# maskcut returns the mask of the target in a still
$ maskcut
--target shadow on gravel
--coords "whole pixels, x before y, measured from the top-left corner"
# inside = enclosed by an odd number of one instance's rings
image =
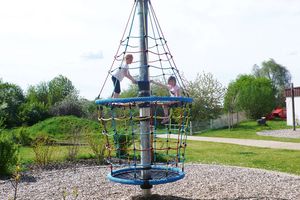
[[[275,200],[289,200],[284,198],[268,197],[239,197],[237,198],[230,198],[218,199],[221,200],[272,200],[270,199]],[[214,199],[207,199],[210,200],[216,200]]]
[[[20,182],[35,182],[37,181],[35,177],[30,175],[25,174],[21,174],[21,178]],[[3,181],[13,181],[12,177],[6,176],[4,177],[0,177],[0,180]]]
[[[168,195],[162,195],[154,194],[149,197],[144,197],[140,195],[136,196],[134,196],[133,195],[132,200],[192,200],[191,198],[187,198],[179,197]]]
[[[33,176],[25,174],[24,173],[21,177],[21,182],[27,182],[28,183],[33,182],[37,182],[36,178]]]
[[[188,198],[178,197],[170,195],[161,195],[155,194],[148,197],[144,197],[140,195],[131,197],[131,200],[217,200],[217,199],[203,199]],[[288,200],[286,199],[281,198],[259,197],[238,197],[236,198],[218,198],[218,199],[219,200],[270,200],[268,199],[277,200]]]

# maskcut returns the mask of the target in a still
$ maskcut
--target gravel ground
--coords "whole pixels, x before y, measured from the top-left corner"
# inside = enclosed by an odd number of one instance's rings
[[[300,176],[296,176],[287,174],[263,170],[215,165],[200,165],[187,165],[186,168],[187,175],[184,179],[177,182],[156,186],[152,190],[153,195],[151,199],[173,199],[177,200],[196,199],[294,199],[300,199]],[[75,194],[78,193],[78,199],[141,199],[139,187],[118,184],[110,182],[105,178],[109,171],[108,167],[103,167],[95,166],[85,167],[81,166],[76,169],[70,168],[58,170],[44,171],[34,171],[28,172],[24,175],[19,187],[19,199],[26,199],[30,200],[39,199],[62,199],[64,191],[67,199],[74,199]],[[9,180],[0,180],[0,199],[11,199],[13,193],[13,189]]]
[[[279,137],[290,138],[300,138],[300,130],[293,131],[292,129],[285,129],[281,130],[275,130],[267,131],[257,132],[258,135],[267,136]]]

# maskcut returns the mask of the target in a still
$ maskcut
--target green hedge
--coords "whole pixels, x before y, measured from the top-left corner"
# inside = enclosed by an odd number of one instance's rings
[[[17,160],[17,145],[14,143],[12,138],[6,135],[2,134],[0,136],[0,175],[6,175],[11,173],[12,169],[16,164]]]

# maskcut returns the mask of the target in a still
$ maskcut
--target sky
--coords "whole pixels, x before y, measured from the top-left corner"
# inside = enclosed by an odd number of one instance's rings
[[[79,91],[82,97],[92,100],[98,95],[114,57],[134,0],[43,0],[0,0],[0,77],[3,81],[17,84],[25,90],[31,85],[36,85],[43,81],[49,81],[60,74],[68,77]],[[209,72],[225,86],[240,74],[250,74],[254,64],[261,66],[262,62],[272,58],[278,63],[286,67],[292,73],[292,80],[295,86],[300,86],[300,0],[171,0],[151,0],[152,3],[177,66],[189,81],[196,78],[197,73]],[[121,86],[125,89],[129,82],[124,81]],[[111,90],[106,89],[103,94],[108,96]]]

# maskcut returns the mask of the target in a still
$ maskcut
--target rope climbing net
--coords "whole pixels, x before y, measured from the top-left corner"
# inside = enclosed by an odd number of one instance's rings
[[[152,185],[167,183],[176,181],[184,177],[184,169],[186,142],[187,135],[189,131],[190,109],[192,99],[188,97],[178,97],[179,94],[170,90],[181,89],[180,93],[184,96],[188,96],[184,82],[175,63],[153,8],[150,0],[135,0],[133,5],[123,34],[115,56],[96,101],[99,106],[99,113],[98,117],[101,125],[102,133],[105,139],[107,154],[107,162],[111,164],[111,171],[108,176],[109,179],[115,182],[140,186],[145,194],[149,193]],[[103,99],[101,96],[109,76],[112,76],[114,93],[120,94],[120,78],[119,82],[115,81],[114,77],[123,71],[126,66],[127,78],[138,84],[138,92],[139,97],[127,98],[117,98]],[[166,86],[169,90],[171,97],[167,97],[151,96],[150,81],[162,87]],[[127,66],[131,74],[139,74],[139,77],[132,78],[128,75]],[[163,84],[155,82],[153,79],[159,79],[165,83]],[[138,20],[134,20],[136,16],[140,16]],[[174,84],[168,86],[168,81]]]
[[[107,160],[111,165],[111,173],[107,176],[112,181],[126,184],[139,185],[156,185],[175,181],[184,178],[184,169],[186,142],[187,135],[189,132],[190,108],[191,98],[181,97],[143,97],[116,99],[111,99],[95,100],[99,107],[99,120],[101,125],[102,133],[105,137],[107,154]],[[140,149],[141,143],[140,122],[150,119],[150,131],[151,139],[149,149]],[[151,166],[143,165],[140,160],[143,151],[151,151]],[[145,106],[146,103],[149,106],[151,111],[149,117],[139,117],[139,106]],[[162,125],[161,122],[165,118],[162,110],[162,106],[168,106],[170,110],[169,123]],[[142,174],[144,170],[148,170],[150,175],[148,179],[143,178]]]
[[[146,35],[140,35],[138,31],[135,27],[137,27],[138,20],[136,20],[136,16],[138,16],[138,1],[134,1],[125,29],[123,33],[112,63],[109,69],[106,77],[99,93],[98,98],[100,98],[106,85],[108,78],[117,70],[124,64],[124,59],[127,54],[132,54],[134,58],[133,63],[129,66],[130,74],[137,74],[140,69],[144,67],[142,61],[138,60],[141,56],[139,55],[143,54],[147,55],[147,66],[151,72],[149,76],[150,79],[161,79],[166,85],[169,76],[173,76],[176,78],[178,86],[181,88],[183,95],[187,96],[186,89],[183,78],[175,63],[173,56],[170,51],[168,44],[157,18],[157,17],[150,0],[148,2],[149,7],[148,12],[148,17],[147,24],[145,21],[144,25],[148,31]],[[141,38],[145,39],[147,44],[145,49],[141,51],[140,48],[139,42]]]

